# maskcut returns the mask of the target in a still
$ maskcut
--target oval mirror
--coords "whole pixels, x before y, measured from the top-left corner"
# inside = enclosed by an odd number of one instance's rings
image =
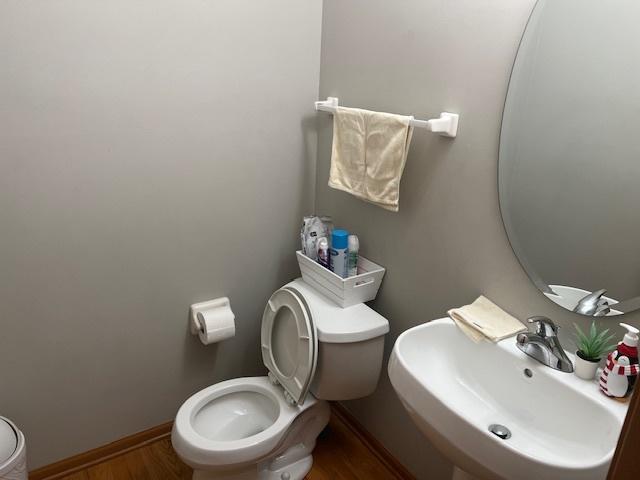
[[[500,143],[499,168],[500,206],[506,230],[514,252],[534,283],[550,300],[577,313],[594,316],[617,315],[640,308],[640,98],[640,37],[637,32],[640,15],[640,2],[629,0],[610,2],[599,0],[538,0],[525,31],[513,68],[504,111]]]

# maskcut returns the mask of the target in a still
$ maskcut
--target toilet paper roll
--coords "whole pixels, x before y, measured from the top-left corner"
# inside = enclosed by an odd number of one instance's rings
[[[218,342],[231,337],[235,336],[235,316],[229,306],[225,306],[202,311],[197,313],[198,331],[198,335],[202,343],[206,345]]]

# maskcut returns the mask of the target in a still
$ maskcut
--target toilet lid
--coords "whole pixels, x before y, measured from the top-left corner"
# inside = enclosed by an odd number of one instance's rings
[[[318,343],[317,337],[310,312],[303,298],[294,291],[286,288],[276,290],[267,303],[262,320],[261,335],[262,355],[264,364],[271,373],[289,394],[291,403],[302,404],[310,387],[316,367]]]

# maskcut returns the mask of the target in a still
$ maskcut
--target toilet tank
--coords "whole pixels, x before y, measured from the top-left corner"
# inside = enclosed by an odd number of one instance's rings
[[[316,398],[326,400],[346,400],[364,397],[372,394],[377,385],[382,367],[384,344],[384,338],[389,329],[389,323],[385,318],[364,304],[359,304],[345,308],[341,308],[315,290],[300,278],[284,286],[298,292],[304,300],[312,317],[318,338],[317,366],[310,390]]]
[[[346,343],[331,343],[319,341],[319,350],[316,370],[310,390],[316,398],[326,400],[348,400],[364,397],[373,393],[377,386],[382,366],[384,343],[384,335],[366,340]]]

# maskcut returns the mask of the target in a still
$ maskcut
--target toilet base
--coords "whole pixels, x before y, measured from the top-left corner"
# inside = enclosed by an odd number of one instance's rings
[[[271,470],[267,469],[259,472],[258,479],[261,480],[303,480],[304,478],[311,469],[313,461],[312,455],[310,454],[290,464],[282,467],[277,470]]]
[[[250,467],[241,471],[208,471],[196,470],[193,475],[192,480],[303,480],[306,475],[311,469],[313,461],[312,455],[310,454],[292,463],[273,470],[269,468],[269,464],[261,464]]]

